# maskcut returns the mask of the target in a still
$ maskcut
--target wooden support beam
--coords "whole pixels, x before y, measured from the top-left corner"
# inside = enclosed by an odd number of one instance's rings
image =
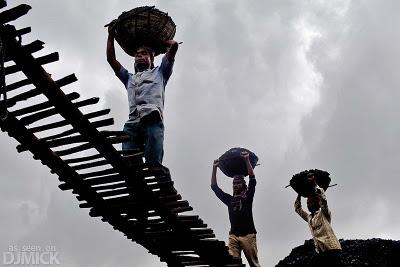
[[[92,186],[109,183],[117,182],[121,181],[125,181],[125,179],[118,174],[114,174],[114,175],[103,176],[101,177],[83,180],[85,181],[81,182],[88,186]],[[73,185],[72,184],[64,183],[62,184],[60,184],[59,187],[62,190],[69,190],[73,189]],[[63,181],[66,180],[62,177],[60,177],[59,180]]]
[[[166,206],[171,209],[172,208],[184,207],[188,207],[189,205],[188,201],[186,200],[181,200],[179,201],[172,201],[165,203]]]
[[[54,52],[47,55],[36,58],[36,60],[38,64],[43,65],[51,63],[59,60],[59,56],[58,52]]]
[[[93,147],[93,145],[89,143],[86,143],[75,147],[62,150],[58,151],[54,151],[55,154],[60,157],[80,152],[94,148]]]
[[[119,173],[118,172],[117,170],[113,168],[109,168],[109,169],[98,171],[92,172],[81,174],[80,175],[82,179],[85,179],[95,177],[107,175]]]
[[[11,112],[15,117],[43,110],[51,107],[54,105],[49,101],[48,101],[30,106],[17,110]],[[7,101],[7,106],[9,107],[17,102],[22,101],[30,97],[40,94],[40,90],[34,89],[24,93],[11,98]],[[80,97],[79,93],[75,92],[71,92],[73,93],[67,94],[67,97],[71,100],[75,100],[79,98]]]
[[[58,114],[58,112],[55,108],[51,108],[51,109],[46,110],[35,113],[24,117],[20,119],[21,123],[23,123],[25,126],[33,123],[51,116]],[[76,107],[81,107],[98,103],[99,99],[98,97],[93,97],[95,98],[90,98],[85,100],[79,101],[73,104]]]
[[[188,207],[180,207],[171,209],[171,212],[174,213],[178,214],[181,213],[189,211],[191,211],[194,209],[190,206]]]
[[[91,162],[78,165],[73,166],[71,167],[75,170],[81,170],[91,168],[102,166],[103,166],[109,163],[108,162],[107,160],[98,160],[100,161]]]
[[[112,184],[105,185],[92,187],[93,189],[97,191],[108,190],[112,190],[117,188],[126,187],[128,186],[126,185],[125,181],[119,181],[117,182],[116,182]]]
[[[36,40],[32,42],[23,46],[23,49],[27,52],[31,54],[36,52],[39,51],[44,48],[44,42],[43,42],[39,40]]]
[[[130,137],[127,135],[123,136],[111,137],[109,137],[106,139],[110,141],[110,143],[114,144],[126,142],[130,140]]]
[[[154,183],[163,182],[172,181],[170,176],[158,176],[156,177],[150,177],[152,178],[147,177],[146,176],[145,181],[147,185]]]
[[[0,13],[0,24],[4,24],[15,20],[24,15],[28,13],[28,12],[31,8],[30,6],[25,4],[21,4],[21,5],[15,7],[8,10],[4,11]]]
[[[101,120],[93,122],[92,123],[93,127],[98,128],[104,127],[106,126],[110,126],[114,124],[114,120],[111,118],[107,119]]]
[[[46,141],[46,144],[51,148],[67,145],[72,144],[78,143],[82,143],[87,142],[87,139],[84,137],[80,135],[74,135],[76,136],[65,137],[52,140]]]
[[[73,134],[78,132],[78,130],[73,128],[62,132],[58,134],[52,135],[41,139],[41,140],[46,141],[52,140],[64,137],[69,136]],[[89,117],[94,117],[106,115],[108,114],[110,110],[108,109],[104,109],[106,110],[102,110],[89,114],[88,113]]]
[[[55,52],[44,56],[38,57],[36,60],[38,64],[43,65],[51,63],[59,60],[59,56],[57,52]],[[20,65],[16,64],[15,65],[9,66],[4,68],[5,72],[5,75],[13,74],[22,70],[22,68]]]
[[[68,75],[56,81],[55,82],[58,87],[62,87],[70,84],[77,81],[78,80],[75,74],[72,74]]]
[[[19,36],[21,36],[27,34],[31,32],[31,27],[26,27],[21,29],[20,29],[16,31],[16,35]]]
[[[123,189],[109,190],[111,191],[98,192],[98,195],[102,197],[106,197],[115,196],[119,195],[126,194],[130,193],[130,190],[127,188],[121,188]]]
[[[97,159],[102,158],[104,157],[100,154],[96,154],[94,155],[88,156],[76,158],[73,158],[64,160],[65,163],[70,164],[83,162]]]
[[[173,181],[164,181],[166,182],[161,182],[154,184],[147,185],[147,186],[150,190],[159,189],[165,189],[165,188],[167,189],[173,187],[174,183]]]
[[[40,126],[30,128],[30,131],[33,133],[41,132],[44,131],[61,127],[71,124],[68,121],[64,120],[56,122],[47,124]],[[113,119],[105,119],[107,120],[103,120],[96,122],[98,123],[93,125],[95,126],[100,125],[99,127],[113,125]],[[90,113],[84,115],[85,118],[90,119],[98,116],[99,112],[103,112],[101,111],[98,111]],[[78,131],[72,130],[68,133],[74,133]]]
[[[183,199],[181,198],[183,197],[179,194],[175,194],[171,195],[163,196],[159,197],[160,200],[164,202],[165,200],[165,202],[170,201],[175,201]]]
[[[17,82],[7,85],[6,88],[7,92],[9,92],[24,86],[30,85],[31,83],[32,82],[28,79],[25,79],[21,80]]]

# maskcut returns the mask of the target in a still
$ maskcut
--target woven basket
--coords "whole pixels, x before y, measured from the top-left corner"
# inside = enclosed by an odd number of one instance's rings
[[[123,13],[117,19],[113,28],[115,34],[115,38],[118,43],[125,52],[133,57],[136,49],[141,46],[147,46],[153,49],[156,55],[166,52],[166,47],[163,43],[164,41],[173,39],[176,31],[176,26],[171,17],[166,13],[160,11],[152,6],[142,6]]]
[[[299,194],[303,197],[309,197],[315,194],[315,192],[312,184],[308,181],[307,176],[309,173],[313,173],[315,178],[315,180],[318,186],[322,188],[326,191],[328,188],[331,181],[330,174],[327,172],[322,170],[314,169],[312,170],[306,170],[302,172],[295,174],[290,181],[290,186]]]
[[[258,161],[258,157],[252,152],[244,148],[237,147],[229,150],[222,155],[219,159],[219,167],[223,173],[227,176],[232,178],[236,175],[242,175],[247,176],[248,174],[247,168],[244,160],[240,153],[244,151],[249,153],[249,159],[251,164],[254,169]]]

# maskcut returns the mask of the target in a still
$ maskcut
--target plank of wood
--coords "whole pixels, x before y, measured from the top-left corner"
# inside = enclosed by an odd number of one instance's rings
[[[62,150],[58,151],[54,151],[55,154],[60,157],[76,153],[91,149],[93,148],[93,145],[89,143],[86,143],[75,147]]]
[[[110,143],[114,144],[126,142],[130,140],[130,137],[127,135],[124,136],[110,137],[107,138],[107,139]]]
[[[110,119],[106,119],[92,122],[93,127],[98,128],[99,128],[112,125],[114,124],[114,119],[112,118],[108,118]]]
[[[100,154],[96,154],[94,155],[81,157],[68,159],[67,159],[63,161],[68,164],[77,163],[93,160],[101,158],[103,158],[104,157]]]
[[[189,205],[188,201],[186,200],[181,200],[177,201],[172,201],[165,203],[164,203],[167,207],[171,209],[172,208],[184,207],[188,207]]]
[[[118,181],[120,182],[116,182],[112,184],[105,185],[92,187],[93,189],[97,191],[106,190],[110,190],[122,187],[127,187],[127,186],[125,182],[126,181]]]
[[[108,162],[107,160],[101,160],[97,161],[81,164],[73,166],[72,165],[72,169],[77,170],[81,170],[91,168],[102,166],[103,166],[109,163]]]
[[[190,206],[188,207],[180,207],[171,209],[171,213],[172,212],[177,214],[189,211],[191,211],[194,209]]]
[[[71,124],[66,120],[56,122],[47,124],[40,126],[30,128],[30,130],[32,133],[36,133],[44,131],[61,127]],[[97,125],[96,123],[95,126],[98,125],[103,125],[108,126],[113,124],[113,120],[111,119],[107,119],[103,121],[99,121]],[[99,113],[99,111],[95,111],[97,112],[92,112],[85,115],[84,116],[85,118],[90,119],[96,117]],[[69,131],[70,134],[77,132],[75,129],[77,129],[76,128]]]
[[[28,79],[24,79],[22,80],[21,80],[17,82],[7,85],[6,88],[7,92],[9,92],[17,89],[21,87],[26,86],[31,84],[31,81]]]
[[[44,42],[43,42],[39,40],[36,40],[32,42],[23,46],[23,49],[29,53],[31,54],[36,52],[39,51],[44,48]]]
[[[101,192],[98,192],[98,195],[104,198],[105,197],[115,196],[125,194],[130,193],[130,190],[127,188],[121,188],[123,189],[118,189]]]
[[[173,181],[166,181],[164,182],[160,182],[153,184],[148,185],[148,188],[152,190],[155,189],[168,188],[173,187],[174,183]]]
[[[20,121],[22,124],[26,126],[33,123],[51,116],[58,114],[58,112],[55,108],[51,108],[46,110],[35,113],[21,118]],[[74,103],[75,108],[76,107],[81,107],[95,104],[99,102],[99,98],[98,97],[95,97],[80,101]]]
[[[84,183],[88,185],[93,186],[108,183],[118,182],[121,181],[125,181],[125,178],[118,174],[114,174],[114,175],[103,176],[101,177],[89,179],[84,180]]]
[[[8,10],[4,11],[0,13],[0,24],[5,24],[9,22],[13,21],[24,15],[28,13],[31,8],[31,6],[24,4],[22,4]]]
[[[72,83],[76,82],[78,80],[75,74],[74,73],[69,75],[68,75],[56,81],[55,82],[57,86],[62,87],[63,87]]]
[[[98,171],[91,172],[82,174],[80,174],[80,177],[83,179],[85,179],[100,176],[108,175],[111,174],[115,174],[119,172],[113,168],[109,168],[109,169]]]
[[[45,101],[45,102],[26,107],[18,110],[12,111],[13,116],[20,116],[39,111],[52,107],[53,104],[49,101]],[[23,93],[11,98],[7,101],[7,106],[10,107],[11,105],[24,100],[30,97],[32,97],[40,94],[40,90],[34,89],[27,92]],[[80,97],[79,93],[75,92],[73,92],[66,95],[70,100],[74,100],[79,98]]]
[[[31,32],[31,27],[24,27],[26,28],[22,28],[16,31],[16,35],[19,36],[21,36],[27,34]]]
[[[37,63],[41,65],[43,65],[51,63],[59,60],[59,56],[57,52],[55,52],[50,54],[36,58]],[[16,64],[14,65],[8,66],[4,68],[5,75],[7,75],[12,74],[17,72],[22,71],[22,67],[20,65]]]
[[[62,132],[58,134],[53,135],[40,139],[43,141],[47,141],[56,139],[72,135],[73,134],[78,132],[78,130],[73,128]],[[92,117],[106,115],[108,114],[110,110],[108,109],[104,110],[98,111],[96,112],[92,112],[94,113],[89,115]],[[97,114],[94,114],[95,113]]]
[[[163,196],[159,197],[160,200],[164,202],[172,201],[176,200],[175,201],[183,199],[181,198],[183,197],[179,194],[175,194],[171,195]]]
[[[72,144],[78,143],[82,143],[87,142],[86,138],[80,135],[74,135],[76,136],[71,136],[67,137],[59,138],[47,141],[45,143],[51,148],[67,145]]]

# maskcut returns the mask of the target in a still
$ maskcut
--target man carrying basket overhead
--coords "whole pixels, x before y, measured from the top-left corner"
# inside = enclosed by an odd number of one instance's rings
[[[160,66],[154,67],[154,60],[155,52],[151,46],[147,44],[134,47],[129,52],[124,48],[126,52],[134,57],[134,74],[128,72],[120,63],[116,58],[114,46],[115,32],[115,23],[111,23],[108,34],[107,47],[107,60],[117,76],[124,85],[128,93],[129,109],[129,118],[124,127],[124,131],[130,136],[130,140],[122,144],[122,150],[133,149],[140,149],[144,144],[144,154],[146,162],[150,167],[157,167],[161,165],[163,157],[163,147],[164,133],[163,114],[165,94],[165,87],[172,73],[176,53],[178,49],[178,43],[173,40],[159,40],[161,44],[165,46],[167,51],[163,57]],[[140,43],[140,40],[136,40],[136,44]]]
[[[302,209],[300,192],[297,197],[294,205],[295,211],[303,220],[307,222],[311,231],[314,241],[316,255],[314,256],[310,265],[312,267],[326,266],[327,267],[340,267],[344,266],[341,260],[340,256],[342,248],[331,226],[331,213],[328,207],[324,189],[319,186],[316,181],[314,173],[308,173],[306,181],[310,184],[313,192],[307,199],[307,208],[312,213],[308,213]]]
[[[259,267],[261,266],[258,260],[258,256],[256,236],[256,230],[254,224],[252,209],[256,183],[254,172],[249,157],[249,153],[246,151],[242,151],[240,155],[245,163],[247,173],[249,176],[249,183],[248,188],[245,179],[245,175],[234,175],[232,187],[233,189],[233,195],[227,194],[218,186],[216,174],[217,172],[217,167],[221,167],[220,160],[218,159],[214,161],[211,182],[211,188],[219,199],[228,207],[229,217],[231,228],[229,232],[229,240],[228,245],[230,254],[234,257],[241,258],[242,249],[248,262],[251,267]]]

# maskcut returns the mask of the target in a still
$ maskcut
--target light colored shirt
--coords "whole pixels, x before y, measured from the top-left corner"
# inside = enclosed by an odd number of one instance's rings
[[[298,198],[295,203],[295,210],[308,224],[312,234],[314,242],[316,252],[322,252],[328,250],[337,249],[341,250],[341,246],[338,240],[335,235],[331,226],[331,213],[328,208],[326,197],[323,189],[317,186],[316,191],[320,200],[320,209],[312,215],[304,211],[301,206],[301,203]]]
[[[121,69],[115,73],[124,85],[128,93],[129,109],[129,118],[128,123],[137,123],[144,117],[155,111],[160,115],[161,120],[163,120],[163,114],[165,95],[165,87],[172,72],[174,61],[169,60],[165,54],[160,65],[160,66],[133,74],[128,72],[125,68],[121,66]]]

